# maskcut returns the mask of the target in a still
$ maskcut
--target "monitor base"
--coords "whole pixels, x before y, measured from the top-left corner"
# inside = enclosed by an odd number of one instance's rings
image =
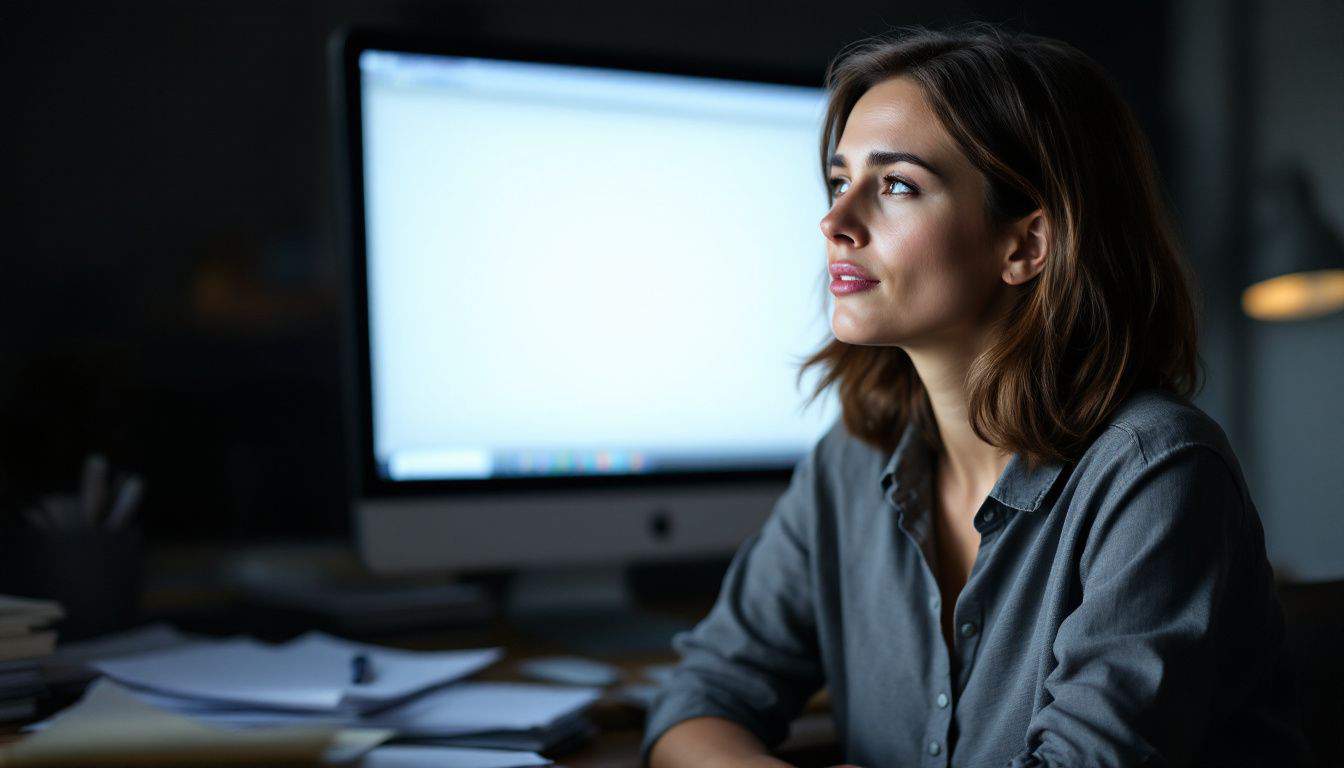
[[[509,588],[505,611],[509,624],[521,632],[574,653],[604,657],[670,652],[672,635],[694,625],[694,621],[644,610],[638,607],[629,588],[624,566],[609,566],[523,571],[516,575]]]
[[[506,599],[506,612],[511,617],[563,615],[582,610],[618,611],[630,608],[634,604],[626,582],[624,566],[588,566],[520,570],[510,582]]]
[[[553,645],[569,653],[602,658],[637,657],[670,653],[672,639],[675,634],[694,626],[694,621],[635,609],[623,611],[578,611],[545,619],[538,617],[513,619],[509,622],[518,631],[546,645]]]

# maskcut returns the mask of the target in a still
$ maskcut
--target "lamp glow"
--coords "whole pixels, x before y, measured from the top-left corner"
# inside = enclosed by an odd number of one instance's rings
[[[1243,290],[1241,304],[1246,315],[1260,321],[1287,321],[1317,318],[1344,309],[1344,247],[1317,205],[1312,187],[1306,175],[1299,168],[1287,168],[1273,175],[1262,185],[1258,208],[1257,246],[1248,286]]]
[[[1335,269],[1284,275],[1259,282],[1245,289],[1242,296],[1242,308],[1247,315],[1258,320],[1290,320],[1316,318],[1344,308],[1344,269]]]

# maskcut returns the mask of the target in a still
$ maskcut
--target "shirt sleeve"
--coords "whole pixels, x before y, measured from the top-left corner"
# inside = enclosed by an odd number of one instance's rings
[[[650,707],[639,763],[646,766],[652,746],[667,729],[684,720],[704,716],[725,718],[744,726],[772,749],[786,738],[789,726],[824,680],[818,652],[812,590],[809,530],[814,530],[819,492],[815,479],[816,448],[796,464],[790,483],[762,527],[738,549],[727,570],[714,606],[697,626],[674,637],[672,644],[682,658]]]
[[[1221,455],[1206,445],[1186,445],[1148,461],[1116,489],[1097,514],[1080,559],[1081,602],[1061,623],[1051,650],[1057,663],[1043,684],[1051,700],[1034,714],[1027,731],[1027,750],[1013,758],[1009,768],[1109,766],[1188,766],[1208,729],[1216,681],[1220,607],[1243,528],[1245,508],[1238,483]]]

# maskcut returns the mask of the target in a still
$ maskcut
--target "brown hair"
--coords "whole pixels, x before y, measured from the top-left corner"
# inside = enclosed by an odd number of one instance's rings
[[[1137,388],[1158,387],[1187,398],[1202,386],[1192,286],[1150,148],[1140,126],[1104,70],[1081,51],[1056,39],[1008,32],[982,21],[939,32],[916,26],[860,42],[831,62],[826,75],[828,100],[820,146],[823,181],[827,188],[828,162],[855,102],[871,87],[898,74],[917,82],[948,133],[987,180],[986,210],[993,224],[1007,223],[1040,208],[1050,224],[1050,252],[1042,273],[1016,289],[1017,298],[993,331],[991,343],[971,365],[968,376],[970,425],[983,441],[1023,455],[1033,467],[1044,461],[1072,461],[1085,449],[1115,407]],[[832,338],[801,364],[798,379],[814,364],[825,370],[808,402],[837,384],[844,425],[853,436],[889,452],[911,419],[936,451],[941,445],[928,396],[908,355],[897,346],[854,346]]]

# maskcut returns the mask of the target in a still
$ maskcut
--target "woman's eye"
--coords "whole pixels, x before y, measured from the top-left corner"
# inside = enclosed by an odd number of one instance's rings
[[[916,194],[918,191],[914,186],[899,178],[895,177],[886,177],[884,180],[884,193],[897,195]],[[830,186],[833,196],[843,194],[849,186],[850,181],[840,178],[835,178],[830,180]],[[898,185],[904,187],[906,191],[899,191],[887,192]]]
[[[883,182],[888,186],[884,188],[889,189],[897,185],[899,185],[904,187],[909,191],[905,193],[892,193],[895,194],[905,194],[914,193],[917,191],[914,187],[903,180],[895,177],[886,177]]]

